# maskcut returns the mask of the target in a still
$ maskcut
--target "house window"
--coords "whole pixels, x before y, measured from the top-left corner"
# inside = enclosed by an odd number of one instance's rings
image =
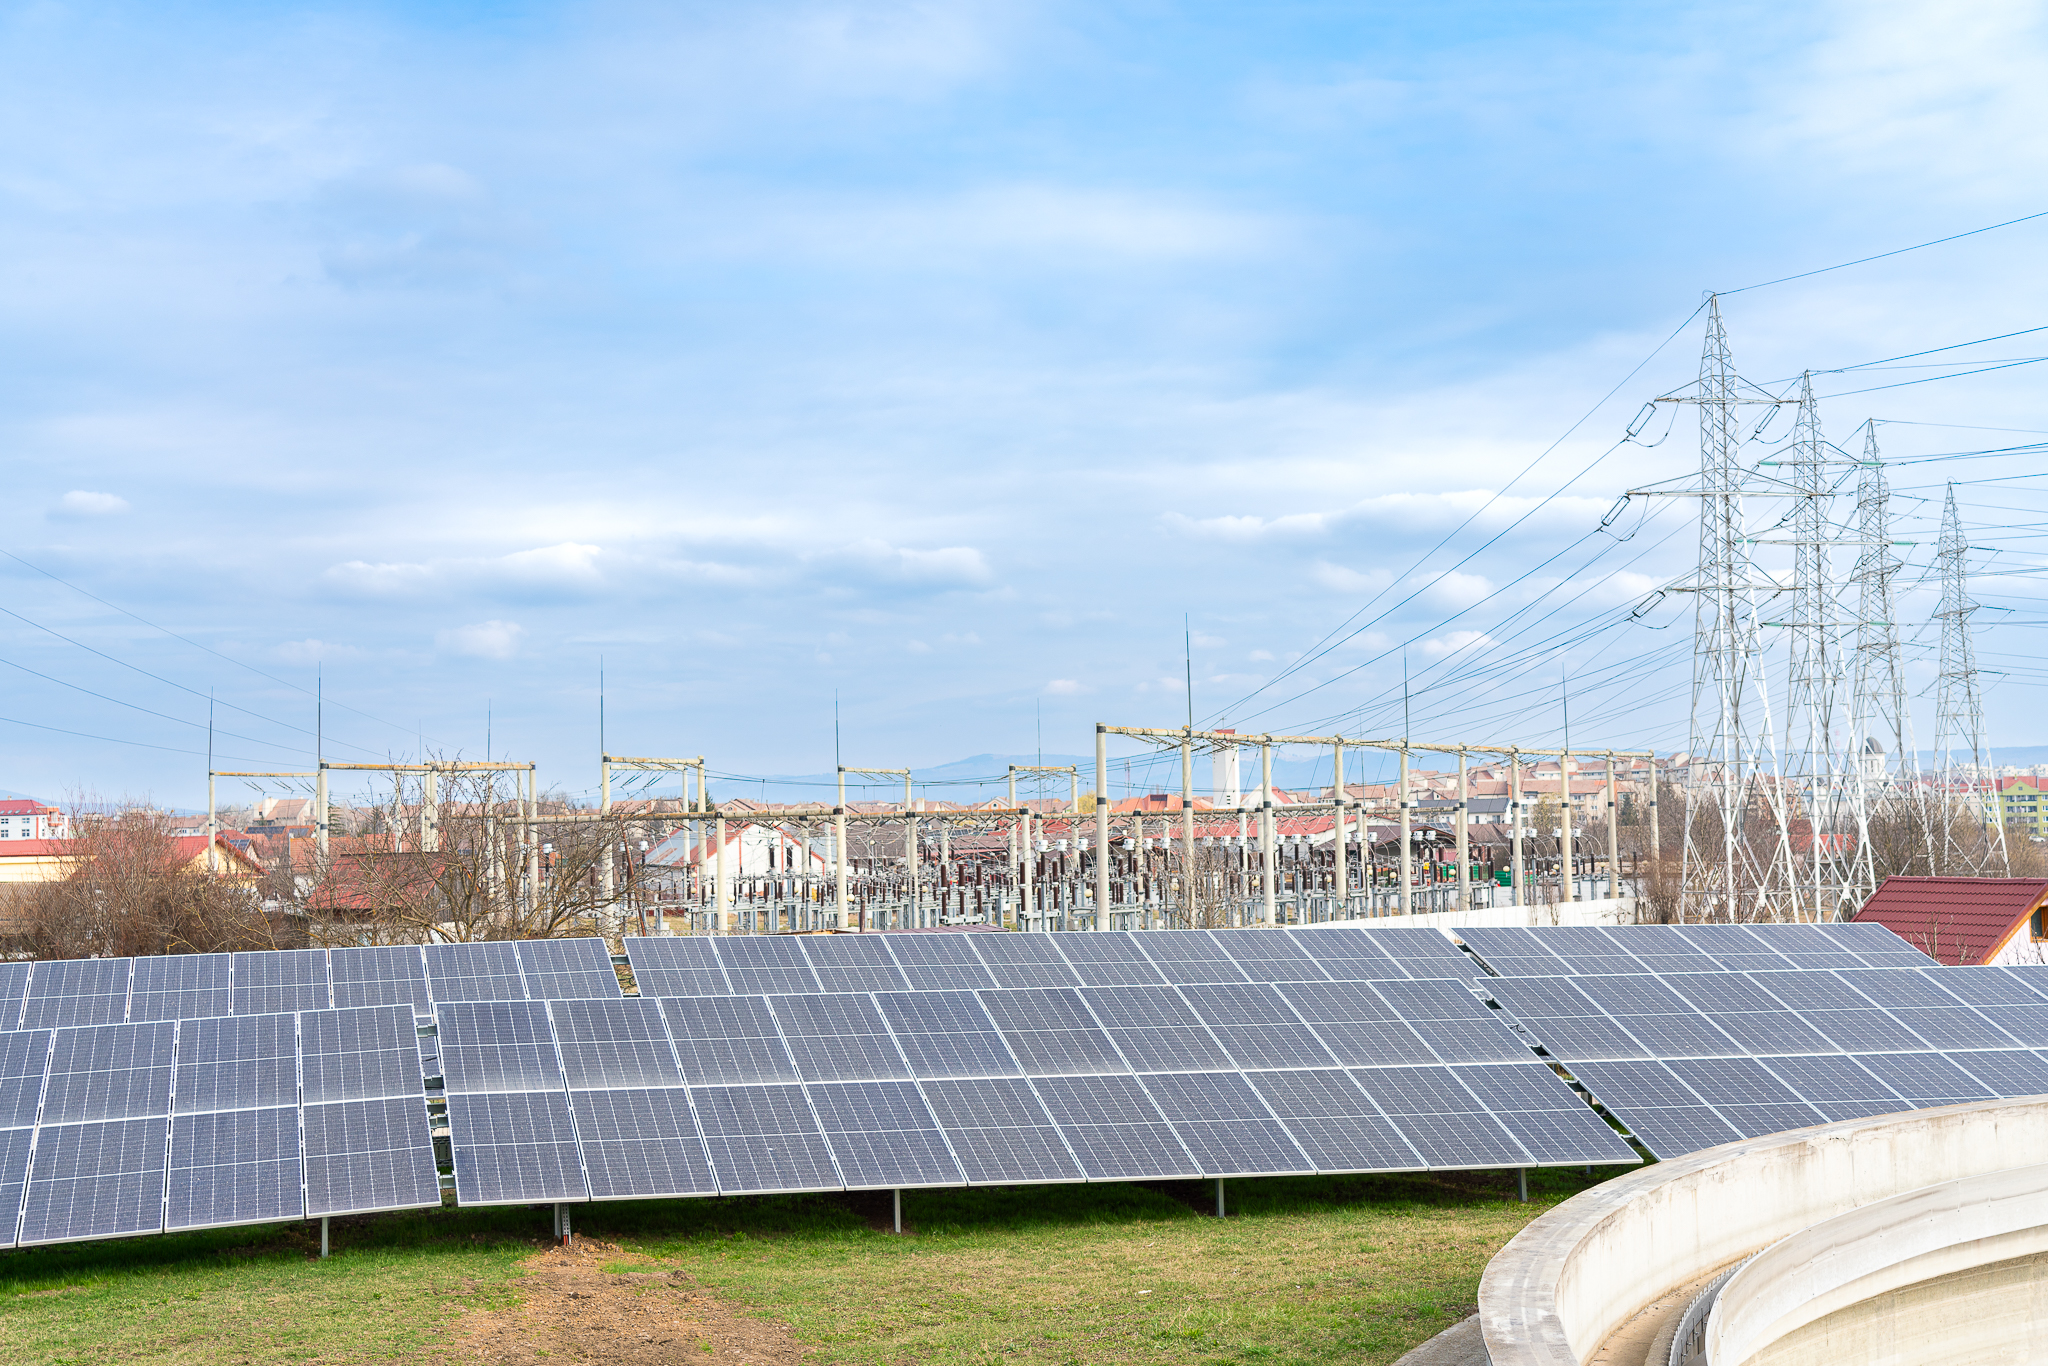
[[[2043,909],[2038,908],[2032,912],[2030,930],[2032,939],[2038,941],[2048,938],[2048,933],[2044,933],[2044,915],[2048,915]]]

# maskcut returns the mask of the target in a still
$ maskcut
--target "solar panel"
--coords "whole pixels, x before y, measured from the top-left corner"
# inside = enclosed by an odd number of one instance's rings
[[[1164,983],[1165,979],[1126,932],[1072,933],[1052,937],[1054,944],[1078,979],[1085,984],[1105,986]]]
[[[692,1086],[798,1081],[798,1073],[773,1017],[761,997],[682,997],[663,1000],[662,1007],[686,1077]]]
[[[2044,1004],[2044,997],[2002,969],[1979,967],[1953,968],[1919,969],[1916,974],[1947,994],[1974,1006],[2038,1006]]]
[[[1313,1173],[1317,1168],[1240,1073],[1182,1073],[1148,1076],[1143,1083],[1155,1102],[1207,1176],[1239,1176]]]
[[[1447,1067],[1351,1068],[1351,1076],[1433,1168],[1465,1168],[1533,1165],[1533,1158]]]
[[[1748,928],[1771,949],[1781,954],[1798,967],[1809,970],[1856,969],[1866,966],[1862,959],[1822,934],[1816,926],[1808,924],[1761,924]]]
[[[884,936],[846,935],[806,936],[799,941],[824,992],[862,992],[906,990],[910,984],[896,965]]]
[[[1369,984],[1351,981],[1322,983],[1287,983],[1275,989],[1306,1022],[1326,1050],[1345,1065],[1421,1064],[1438,1061],[1438,1057]],[[1486,1027],[1498,1034],[1500,1030],[1488,1022]]]
[[[125,1020],[133,960],[125,958],[40,961],[33,964],[20,1027],[32,1029],[119,1023]]]
[[[1090,1180],[1134,1180],[1196,1177],[1202,1175],[1199,1164],[1188,1152],[1144,1089],[1130,1076],[1100,1075],[1035,1078],[1033,1087]]]
[[[418,1015],[427,1013],[430,1003],[422,954],[418,946],[375,946],[332,950],[329,955],[334,1007],[353,1008],[399,1004],[410,1005]]]
[[[1661,981],[1707,1016],[1719,1029],[1750,1053],[1840,1053],[1840,1048],[1744,975],[1717,972],[1666,976]]]
[[[1427,1162],[1342,1069],[1247,1072],[1244,1079],[1257,1091],[1320,1172],[1338,1172],[1416,1170],[1426,1168]]]
[[[1869,1000],[1884,1008],[1907,1007],[1953,1008],[1958,998],[1946,991],[1924,972],[1910,969],[1884,969],[1856,968],[1835,973],[1838,979],[1848,983]]]
[[[1121,1053],[1137,1072],[1215,1070],[1233,1065],[1227,1055],[1185,1000],[1171,987],[1123,986],[1084,988],[1080,993]]]
[[[1842,1056],[1761,1056],[1758,1061],[1831,1122],[1904,1111],[1911,1106],[1854,1059]]]
[[[1869,922],[1856,923],[1825,923],[1811,927],[1833,945],[1847,949],[1872,966],[1898,966],[1921,967],[1936,966],[1936,961],[1884,926]]]
[[[132,1021],[171,1020],[228,1015],[231,1003],[229,955],[220,953],[146,956],[135,960],[127,1020]]]
[[[1128,1072],[1129,1068],[1073,989],[987,990],[976,994],[1027,1075],[1038,1076]]]
[[[1548,1066],[1533,1061],[1454,1066],[1452,1072],[1541,1165],[1634,1163],[1641,1161],[1635,1150],[1584,1103]]]
[[[1531,929],[1520,927],[1461,927],[1455,932],[1491,970],[1502,976],[1532,976],[1565,975],[1575,971],[1566,961],[1551,952]]]
[[[1683,937],[1689,945],[1711,958],[1725,971],[1769,971],[1789,969],[1792,965],[1764,941],[1749,933],[1746,927],[1735,925],[1686,925],[1670,927]]]
[[[14,1247],[34,1131],[28,1127],[8,1130],[0,1130],[0,1212],[13,1211],[11,1217],[0,1218],[0,1246]]]
[[[885,943],[909,986],[917,991],[971,989],[997,986],[996,979],[983,964],[970,941],[979,935],[887,934],[878,937]]]
[[[460,1093],[562,1091],[563,1075],[544,1003],[523,1001],[439,1002],[436,1007],[440,1064],[449,1096]]]
[[[800,944],[795,939],[770,936],[732,936],[715,939],[714,946],[734,991],[742,994],[818,992],[821,988]]]
[[[627,937],[623,942],[635,983],[642,996],[715,996],[732,994],[732,988],[710,943],[704,939]]]
[[[1409,972],[1388,954],[1382,943],[1383,936],[1369,935],[1354,927],[1326,925],[1318,927],[1301,927],[1280,931],[1315,965],[1316,971],[1296,973],[1296,980],[1331,980],[1364,981],[1406,978]],[[1449,941],[1438,935],[1437,939],[1450,948]]]
[[[1081,1181],[1086,1176],[1028,1082],[1020,1078],[984,1077],[924,1081],[923,1092],[969,1184],[1013,1184]]]
[[[51,1048],[53,1031],[0,1031],[0,1130],[31,1126],[36,1122]],[[11,1237],[11,1232],[0,1218],[0,1238]],[[0,1201],[0,1212],[7,1207]]]
[[[152,1117],[81,1123],[45,1124],[37,1130],[22,1206],[19,1246],[93,1239],[162,1231],[168,1131],[164,1116]]]
[[[1893,1016],[1874,1007],[1870,1000],[1831,972],[1807,971],[1751,973],[1751,980],[1800,1013],[1816,1031],[1849,1052],[1907,1051],[1930,1046]]]
[[[515,949],[529,999],[555,999],[616,997],[622,993],[605,941],[595,938],[566,939],[518,942]]]
[[[303,1013],[299,1018],[302,1103],[308,1105],[397,1097],[409,1098],[420,1114],[423,1082],[415,1020],[410,1005],[402,1004]]]
[[[232,954],[232,1014],[251,1015],[328,1009],[332,1004],[327,951],[320,949],[286,950]]]
[[[833,1153],[845,1186],[850,1189],[965,1183],[965,1178],[915,1081],[900,1081],[863,1084],[831,1083],[813,1084],[805,1088]]]
[[[173,1090],[176,1110],[183,1114],[213,1111],[269,1109],[282,1106],[293,1107],[293,1128],[296,1135],[299,1076],[297,1019],[289,1014],[191,1019],[180,1023]],[[296,1163],[298,1141],[293,1137],[293,1158]]]
[[[1588,926],[1535,927],[1531,932],[1546,949],[1563,960],[1580,974],[1642,974],[1648,966],[1632,952],[1626,939],[1608,927]]]
[[[429,995],[434,1002],[519,1001],[529,999],[515,946],[508,942],[467,942],[463,943],[434,943],[423,946]]]
[[[1209,931],[1211,938],[1232,960],[1248,980],[1268,982],[1328,980],[1328,976],[1290,932],[1267,929],[1244,928]]]
[[[570,1101],[593,1200],[715,1195],[717,1187],[686,1089],[679,1087],[615,1087],[611,1089],[572,1091]]]
[[[1272,985],[1245,983],[1183,986],[1181,992],[1237,1065],[1246,1068],[1327,1067],[1339,1061]]]
[[[615,997],[586,1000],[556,1000],[547,1006],[567,1085],[573,1090],[680,1087],[686,1084],[672,1048],[658,1001]]]
[[[691,1088],[696,1114],[722,1195],[837,1189],[843,1184],[802,1087],[795,1085],[741,1085]]]
[[[864,994],[818,994],[774,996],[768,999],[803,1081],[854,1081],[909,1078],[911,1073],[871,996]]]
[[[1592,1092],[1597,1101],[1621,1118],[1638,1139],[1661,1159],[1673,1157],[1738,1140],[1743,1136],[1658,1061],[1622,1061],[1573,1064],[1572,1073]]]
[[[299,1111],[295,1103],[277,1107],[175,1115],[171,1127],[163,1226],[166,1231],[301,1219],[305,1214],[300,1147]]]
[[[1464,986],[1450,981],[1420,980],[1405,982],[1379,982],[1372,987],[1444,1063],[1490,1061],[1528,1061],[1531,1049],[1505,1028],[1505,1019],[1475,998]]]
[[[1931,1009],[1899,1007],[1891,1008],[1889,1014],[1937,1050],[1984,1048],[2011,1048],[2022,1041],[2003,1030],[1996,1027],[1980,1013],[1960,1004]]]
[[[1651,1056],[1646,1047],[1563,978],[1488,979],[1487,991],[1554,1055],[1568,1060],[1638,1058]]]
[[[170,1105],[174,1040],[177,1026],[174,1022],[152,1022],[128,1025],[109,1025],[60,1030],[56,1036],[41,1113],[42,1125],[168,1116]]]
[[[1934,1053],[1877,1053],[1857,1055],[1856,1061],[1918,1108],[1922,1108],[1990,1098],[1993,1093],[1952,1061]]]
[[[465,1205],[521,1204],[590,1199],[591,1193],[583,1172],[567,1097],[562,1090],[459,1092],[450,1089],[447,1104],[458,1203]]]
[[[1019,934],[966,935],[999,987],[1011,988],[1077,986],[1081,981],[1053,947],[1050,934]]]
[[[1239,983],[1248,980],[1246,974],[1208,931],[1200,930],[1151,931],[1135,939],[1165,980],[1176,983]],[[1271,931],[1263,931],[1271,940],[1292,943]],[[1254,931],[1233,931],[1225,933],[1243,935],[1262,933]]]
[[[31,963],[0,963],[0,1031],[12,1030],[18,1027],[32,969]],[[0,1224],[0,1238],[11,1237]],[[4,1174],[0,1174],[0,1180],[4,1180]],[[4,1202],[0,1202],[0,1208],[4,1208]]]
[[[428,1118],[422,1098],[411,1096],[304,1105],[306,1217],[437,1206],[442,1202]]]
[[[1671,925],[1608,927],[1606,931],[1614,940],[1651,970],[1659,973],[1720,971],[1719,965],[1700,951]]]
[[[2048,1063],[2031,1052],[2016,1050],[1987,1050],[1947,1054],[1948,1060],[1956,1064],[1999,1096],[2008,1097],[2048,1094]]]
[[[1753,1058],[1722,1058],[1707,1060],[1666,1060],[1669,1069],[1747,1138],[1826,1122],[1827,1115],[1806,1103],[1795,1090]]]
[[[921,1079],[1008,1076],[1020,1076],[1020,1069],[979,998],[972,991],[933,992],[877,993],[876,1002],[910,1065],[911,1074]]]

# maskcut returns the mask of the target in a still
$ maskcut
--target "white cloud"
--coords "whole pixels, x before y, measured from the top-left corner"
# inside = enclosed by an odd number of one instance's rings
[[[526,633],[525,629],[516,623],[492,620],[439,631],[436,635],[436,646],[443,651],[476,658],[503,660],[513,657]]]
[[[1492,583],[1482,575],[1450,571],[1437,578],[1426,590],[1426,595],[1439,606],[1455,609],[1465,608],[1482,601],[1494,591]]]
[[[1311,577],[1323,586],[1342,593],[1361,594],[1379,591],[1391,583],[1392,575],[1386,571],[1378,569],[1361,571],[1328,561],[1318,560],[1311,571]]]
[[[1273,537],[1304,537],[1324,534],[1329,528],[1331,516],[1320,513],[1294,514],[1270,518],[1253,515],[1224,515],[1206,518],[1191,518],[1176,512],[1167,512],[1161,518],[1167,525],[1185,535],[1237,542],[1248,542]]]
[[[283,663],[301,666],[357,658],[363,653],[355,647],[310,638],[303,640],[286,642],[271,648],[272,657]]]
[[[929,589],[977,588],[988,583],[993,576],[981,551],[964,545],[926,550],[893,546],[880,540],[864,540],[810,557],[826,577],[864,579],[871,584],[892,584]]]
[[[1271,661],[1276,657],[1270,652],[1262,649],[1251,651],[1247,658],[1252,661]]]
[[[1419,647],[1419,653],[1431,659],[1443,658],[1455,654],[1480,652],[1495,643],[1485,633],[1473,630],[1452,631],[1441,637],[1424,640]]]
[[[52,515],[69,519],[77,519],[115,515],[127,512],[131,506],[125,499],[110,493],[80,490],[73,490],[64,494],[52,510]]]
[[[1077,695],[1092,691],[1078,681],[1069,679],[1054,679],[1045,684],[1044,692],[1050,695]]]
[[[453,558],[422,562],[373,562],[354,560],[329,567],[322,576],[327,583],[352,595],[386,598],[452,591],[542,592],[584,594],[598,591],[605,581],[597,563],[603,552],[599,546],[567,542],[492,557]]]

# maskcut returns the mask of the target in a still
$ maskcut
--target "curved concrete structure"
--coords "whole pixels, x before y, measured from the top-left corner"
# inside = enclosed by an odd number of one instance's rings
[[[1631,1172],[1572,1198],[1531,1223],[1489,1263],[1479,1290],[1481,1327],[1492,1366],[1580,1366],[1620,1325],[1674,1287],[1687,1285],[1808,1227],[1892,1197],[2025,1164],[2048,1152],[2048,1097],[1980,1102],[1826,1125],[1726,1145]]]
[[[1967,1273],[2048,1254],[2048,1164],[1992,1172],[1911,1191],[1818,1223],[1767,1248],[1729,1279],[1716,1300],[1705,1331],[1706,1358],[1714,1366],[1822,1366],[1866,1358],[1857,1348],[1876,1333],[1890,1344],[1883,1358],[1893,1366],[1922,1362],[2029,1360],[2026,1344],[2035,1342],[2039,1308],[2033,1295],[1909,1294],[1916,1324],[1901,1332],[1897,1292],[1935,1283],[1958,1290],[1969,1280]]]

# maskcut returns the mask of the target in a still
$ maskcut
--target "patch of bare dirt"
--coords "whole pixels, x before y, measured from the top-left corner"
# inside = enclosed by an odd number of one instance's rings
[[[450,1354],[456,1360],[476,1360],[496,1366],[560,1366],[566,1362],[601,1362],[608,1366],[799,1366],[810,1349],[800,1346],[785,1325],[737,1313],[679,1273],[607,1243],[577,1237],[572,1248],[549,1247],[523,1263],[527,1273],[515,1287],[523,1301],[515,1308],[467,1313]]]

